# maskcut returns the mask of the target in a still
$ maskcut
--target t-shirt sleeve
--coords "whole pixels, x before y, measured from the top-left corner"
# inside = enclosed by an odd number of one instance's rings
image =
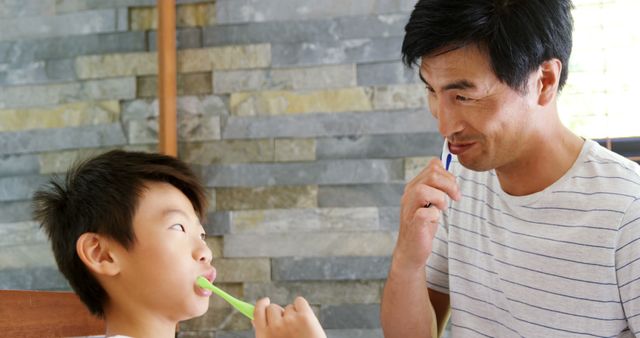
[[[439,222],[437,231],[433,241],[432,252],[427,261],[426,267],[425,269],[428,289],[429,288],[440,293],[449,294],[448,260],[448,231],[446,226],[446,222]],[[446,216],[442,218],[446,220]]]
[[[615,256],[618,285],[622,303],[630,331],[633,332],[636,337],[640,337],[640,198],[637,198],[627,210],[618,228],[618,238]]]

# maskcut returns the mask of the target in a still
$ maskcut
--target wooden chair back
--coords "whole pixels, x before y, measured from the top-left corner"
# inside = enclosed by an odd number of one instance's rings
[[[95,335],[105,335],[105,323],[91,314],[75,293],[71,292],[36,291],[12,290],[0,290],[0,336],[7,337],[75,337]]]

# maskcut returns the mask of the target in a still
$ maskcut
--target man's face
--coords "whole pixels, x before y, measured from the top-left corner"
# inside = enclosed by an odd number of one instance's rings
[[[439,131],[450,142],[450,149],[464,166],[472,170],[483,171],[501,167],[519,159],[523,155],[526,145],[527,135],[531,130],[532,107],[536,104],[535,91],[532,85],[533,76],[529,79],[527,95],[516,91],[500,81],[493,73],[488,56],[475,45],[469,45],[464,47],[436,55],[422,58],[420,74],[427,87],[429,108],[439,123]]]
[[[204,314],[208,308],[210,293],[196,286],[195,281],[198,276],[203,276],[212,281],[215,277],[215,269],[211,266],[212,254],[204,239],[204,230],[188,198],[179,190],[169,183],[147,182],[132,222],[136,238],[131,248],[119,256],[124,257],[121,263],[120,284],[127,287],[126,293],[130,296],[129,305],[142,307],[138,310],[176,321],[190,318]]]

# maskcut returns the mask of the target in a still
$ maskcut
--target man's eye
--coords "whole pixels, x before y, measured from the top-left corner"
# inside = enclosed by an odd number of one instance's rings
[[[456,95],[456,100],[464,102],[469,101],[471,101],[471,99],[467,97],[459,95]]]
[[[185,227],[183,225],[179,224],[175,224],[171,226],[170,229],[177,230],[184,232],[185,232]]]

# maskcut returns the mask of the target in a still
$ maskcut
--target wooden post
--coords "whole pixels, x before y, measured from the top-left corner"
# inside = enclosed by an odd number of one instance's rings
[[[176,80],[177,76],[176,49],[176,25],[175,0],[158,0],[158,8],[159,22],[157,43],[158,59],[158,95],[160,112],[159,121],[159,151],[164,154],[173,156],[177,156],[177,114],[176,109],[177,95]]]

